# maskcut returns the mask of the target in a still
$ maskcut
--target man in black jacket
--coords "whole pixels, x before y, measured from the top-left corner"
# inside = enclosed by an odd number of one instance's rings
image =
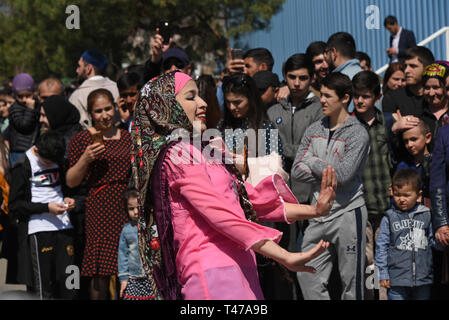
[[[397,18],[393,16],[389,16],[385,19],[384,24],[385,28],[391,33],[390,42],[390,47],[386,50],[388,55],[390,58],[390,63],[401,61],[402,62],[404,61],[406,52],[408,49],[416,46],[416,40],[413,31],[402,28],[398,23]]]

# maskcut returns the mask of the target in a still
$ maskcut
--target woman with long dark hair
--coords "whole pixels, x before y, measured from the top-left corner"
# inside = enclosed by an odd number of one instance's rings
[[[225,107],[223,120],[219,123],[218,128],[222,132],[225,143],[229,151],[241,154],[246,147],[248,151],[248,157],[257,157],[269,155],[273,152],[279,154],[283,160],[282,142],[273,123],[270,122],[266,113],[266,106],[262,101],[255,82],[252,78],[245,74],[238,74],[227,77],[223,79],[223,91],[225,98]],[[244,140],[247,135],[248,143]],[[256,134],[252,135],[248,132]]]

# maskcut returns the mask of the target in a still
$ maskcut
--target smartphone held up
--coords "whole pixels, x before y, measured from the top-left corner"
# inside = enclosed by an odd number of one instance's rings
[[[92,138],[93,144],[98,143],[102,144],[103,146],[104,144],[103,134],[100,132],[95,133],[91,134]]]
[[[231,56],[232,60],[243,60],[243,50],[241,49],[232,49],[231,54]],[[235,70],[238,72],[243,73],[244,69],[242,68],[236,68]]]
[[[232,59],[234,60],[238,60],[236,59],[242,60],[243,58],[243,50],[241,49],[232,49]]]
[[[171,26],[168,20],[162,20],[159,24],[158,29],[159,27],[159,33],[163,38],[163,44],[165,45],[169,44],[170,40],[171,36],[172,38]]]

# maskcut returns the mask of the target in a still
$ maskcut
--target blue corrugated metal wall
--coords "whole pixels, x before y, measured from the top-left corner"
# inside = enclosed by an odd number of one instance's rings
[[[384,18],[390,14],[396,16],[401,26],[414,31],[418,43],[445,26],[449,26],[449,0],[287,0],[284,5],[282,11],[271,19],[271,28],[267,31],[259,31],[244,37],[237,45],[248,48],[265,47],[271,51],[275,59],[274,72],[281,75],[282,63],[292,54],[305,52],[308,44],[314,41],[326,41],[331,34],[340,31],[350,32],[355,38],[358,51],[364,51],[370,55],[374,69],[378,69],[389,61],[385,51],[388,46],[390,34],[383,26]],[[369,5],[376,5],[379,9],[379,29],[367,29],[366,22],[370,15],[365,12]],[[427,45],[438,59],[445,59],[446,53],[444,35]]]

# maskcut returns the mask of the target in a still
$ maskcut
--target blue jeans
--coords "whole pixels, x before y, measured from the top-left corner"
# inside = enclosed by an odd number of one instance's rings
[[[431,292],[431,285],[422,285],[424,286],[410,287],[392,286],[387,292],[388,300],[430,300]]]

